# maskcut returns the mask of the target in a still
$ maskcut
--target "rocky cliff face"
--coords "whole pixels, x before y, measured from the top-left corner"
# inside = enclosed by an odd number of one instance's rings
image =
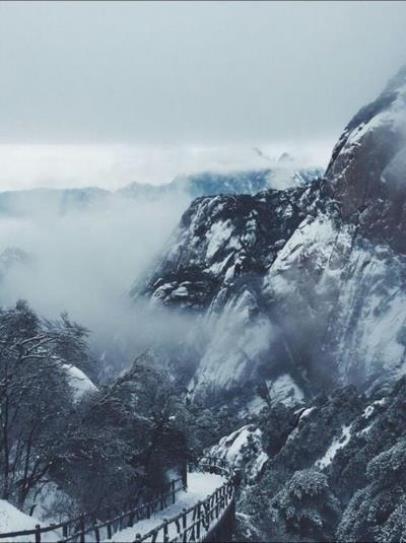
[[[356,225],[362,235],[387,243],[404,254],[406,250],[405,231],[406,219],[406,65],[389,83],[381,95],[373,102],[360,110],[346,127],[333,152],[331,160],[326,172],[327,181],[331,184],[334,196],[340,202],[343,219]]]
[[[405,247],[404,243],[406,182],[405,152],[406,70],[402,70],[376,101],[361,110],[347,126],[336,147],[324,178],[307,186],[282,191],[270,190],[253,195],[213,196],[195,200],[183,217],[166,253],[142,285],[136,285],[131,296],[146,296],[156,303],[198,315],[198,326],[208,331],[205,342],[194,351],[195,372],[188,385],[192,395],[209,398],[237,395],[249,403],[255,401],[257,386],[264,387],[274,395],[284,395],[287,401],[297,401],[331,385],[353,383],[368,388],[383,380],[399,378],[406,370]]]

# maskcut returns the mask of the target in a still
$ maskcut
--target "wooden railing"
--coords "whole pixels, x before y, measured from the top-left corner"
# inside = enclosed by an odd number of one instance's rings
[[[234,520],[236,474],[228,468],[223,461],[213,457],[205,457],[199,462],[191,466],[191,471],[202,471],[221,475],[227,480],[204,500],[197,503],[172,518],[167,519],[144,535],[138,534],[133,543],[178,542],[206,542],[219,540],[221,534],[229,532]],[[97,514],[82,515],[74,519],[44,527],[37,525],[35,529],[8,533],[0,533],[0,539],[8,541],[12,539],[33,536],[32,541],[36,543],[41,543],[43,534],[55,531],[55,540],[61,543],[86,543],[86,540],[100,542],[109,539],[117,532],[133,526],[139,521],[150,518],[153,514],[175,503],[177,493],[186,490],[187,483],[185,475],[181,478],[172,480],[166,490],[154,499],[130,509],[106,521],[100,522],[97,518]]]
[[[0,533],[0,540],[8,540],[31,536],[33,536],[32,541],[36,543],[41,543],[43,534],[51,532],[55,532],[55,541],[62,543],[85,543],[86,539],[98,542],[111,538],[114,533],[121,530],[132,526],[137,522],[150,517],[153,513],[163,510],[170,504],[175,503],[177,493],[186,489],[186,477],[173,479],[165,488],[163,492],[150,501],[137,506],[115,516],[104,522],[99,522],[100,512],[81,515],[80,516],[57,524],[53,524],[43,527],[39,524],[34,528],[36,529],[4,533]]]
[[[178,478],[170,482],[168,490],[151,501],[122,513],[104,522],[95,522],[87,528],[83,530],[81,529],[75,533],[67,537],[62,538],[61,543],[85,543],[87,535],[93,536],[91,540],[97,542],[104,541],[111,538],[113,534],[126,528],[131,527],[139,521],[150,518],[153,514],[166,508],[170,505],[175,503],[176,499],[176,494],[186,490],[186,483],[183,478]]]
[[[219,474],[226,478],[225,482],[204,500],[197,503],[170,519],[166,519],[159,525],[144,535],[138,534],[133,543],[178,542],[209,542],[221,540],[221,534],[230,533],[234,522],[235,502],[235,492],[237,480],[236,474],[228,468],[225,462],[213,457],[206,457],[192,467],[191,471],[202,471]]]

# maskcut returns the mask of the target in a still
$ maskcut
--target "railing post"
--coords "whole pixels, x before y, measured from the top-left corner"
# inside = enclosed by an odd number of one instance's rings
[[[222,486],[218,488],[203,501],[198,501],[190,511],[190,519],[188,510],[184,508],[169,524],[168,519],[164,518],[160,526],[151,531],[152,542],[157,542],[158,536],[162,536],[162,541],[166,543],[170,541],[169,529],[173,522],[176,524],[177,535],[174,540],[179,541],[198,541],[215,535],[224,523],[231,530],[234,522],[235,508],[235,494],[236,478],[229,469],[224,468],[223,472],[219,466],[225,462],[212,457],[206,457],[198,465],[202,471],[212,473],[218,471],[225,474],[227,481]],[[169,481],[166,492],[157,495],[153,502],[144,503],[137,509],[128,511],[114,519],[102,524],[107,533],[101,531],[100,525],[95,522],[86,521],[88,517],[82,514],[74,521],[69,521],[61,525],[63,539],[68,538],[73,531],[73,540],[85,543],[86,530],[90,534],[94,531],[96,543],[100,543],[106,534],[109,540],[117,530],[132,526],[140,520],[150,516],[155,512],[168,506],[168,503],[176,503],[176,492],[182,488],[177,488],[177,483],[182,482],[183,488],[186,489],[187,483],[187,462],[182,467],[182,477]],[[42,530],[39,524],[35,526],[35,543],[41,543]],[[137,532],[134,542],[142,542],[142,535]],[[227,511],[223,522],[222,511]]]
[[[184,543],[185,542],[187,541],[187,509],[185,508],[183,508],[182,513],[182,529],[183,535],[182,539]]]
[[[206,529],[208,532],[211,521],[211,512],[210,514],[211,505],[210,507],[211,501],[211,495],[208,495],[205,502],[203,503],[204,509],[204,524],[206,525]]]
[[[182,475],[181,473],[182,479],[183,488],[186,492],[187,486],[187,476],[188,470],[187,461],[185,460],[182,465]]]
[[[165,543],[169,541],[168,528],[168,521],[165,517],[163,520],[164,521],[163,530],[163,540]]]
[[[129,517],[129,522],[128,526],[131,527],[135,524],[134,523],[135,514],[136,513],[132,512]]]
[[[200,531],[201,525],[200,527],[201,521],[201,503],[199,500],[197,507],[197,515],[196,534],[196,540],[199,541],[200,539]]]
[[[172,480],[171,483],[172,500],[173,505],[174,504],[176,500],[175,484],[175,480]]]
[[[80,529],[79,529],[81,537],[80,541],[81,543],[85,543],[85,527],[84,514],[80,515],[79,523]]]
[[[216,521],[219,517],[219,494],[218,489],[216,489],[215,496],[215,501],[216,505],[215,507],[215,511]]]

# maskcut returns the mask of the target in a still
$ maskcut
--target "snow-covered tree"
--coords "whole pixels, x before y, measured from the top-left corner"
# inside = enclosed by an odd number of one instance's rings
[[[142,355],[134,363],[131,368],[111,384],[100,387],[98,391],[84,398],[77,407],[70,426],[70,434],[66,442],[66,449],[55,472],[58,481],[76,500],[81,510],[88,512],[97,509],[108,516],[113,507],[122,510],[142,496],[154,495],[163,488],[168,470],[183,465],[185,452],[185,439],[178,422],[176,396],[164,374],[154,369],[152,358]]]
[[[66,373],[58,362],[55,347],[58,342],[58,335],[45,329],[38,318],[24,302],[18,302],[15,308],[0,311],[0,479],[1,498],[13,501],[22,507],[30,491],[45,482],[49,472],[59,453],[64,437],[63,421],[66,421],[72,405],[71,391],[67,381]]]
[[[367,467],[367,474],[370,484],[364,488],[357,491],[354,495],[345,511],[337,531],[338,539],[349,541],[399,541],[398,536],[405,536],[405,523],[400,513],[405,512],[406,494],[406,439],[402,438],[398,443],[380,454],[370,461]]]
[[[339,519],[340,511],[340,505],[329,486],[327,476],[313,469],[307,469],[295,473],[285,484],[272,500],[271,505],[271,518],[275,526],[274,532],[276,541],[313,541],[317,542],[333,540],[335,529]]]

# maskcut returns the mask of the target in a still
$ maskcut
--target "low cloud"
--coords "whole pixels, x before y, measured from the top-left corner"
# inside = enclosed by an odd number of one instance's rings
[[[133,345],[135,337],[140,344],[147,344],[148,339],[153,333],[145,311],[137,311],[130,303],[128,293],[134,281],[138,280],[162,249],[188,203],[187,199],[178,194],[176,199],[168,197],[159,201],[136,200],[121,198],[110,198],[84,210],[78,210],[55,216],[54,201],[42,198],[40,212],[21,215],[20,208],[16,214],[0,217],[0,254],[9,247],[16,247],[29,254],[29,259],[15,263],[7,269],[0,281],[0,297],[2,305],[12,305],[20,298],[26,299],[37,312],[46,318],[54,318],[64,311],[92,331],[92,341],[103,347],[112,342],[114,337],[129,346]],[[154,315],[155,325],[159,328],[160,324]]]
[[[204,170],[223,171],[266,168],[274,165],[282,154],[286,152],[293,156],[300,166],[322,167],[327,165],[333,145],[333,141],[324,140],[320,141],[310,141],[305,144],[292,141],[272,142],[255,142],[251,145],[168,145],[164,146],[142,145],[68,145],[60,144],[46,145],[40,144],[34,145],[0,144],[0,189],[5,190],[27,189],[40,187],[57,188],[66,188],[96,186],[110,190],[115,190],[132,182],[159,184],[170,182],[176,175],[200,172]]]

